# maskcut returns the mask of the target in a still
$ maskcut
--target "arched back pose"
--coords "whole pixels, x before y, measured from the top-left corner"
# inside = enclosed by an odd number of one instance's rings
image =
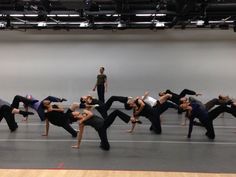
[[[168,89],[165,91],[163,91],[159,93],[159,96],[162,96],[166,94],[171,94],[172,96],[169,100],[173,102],[174,103],[179,106],[180,104],[180,99],[186,96],[187,95],[192,95],[199,96],[203,94],[197,93],[194,91],[187,89],[182,90],[180,93],[180,94],[175,93]],[[180,114],[182,113],[180,108],[179,110],[178,108],[178,113]]]
[[[33,100],[31,101],[33,102],[24,103],[24,104],[26,111],[28,111],[28,107],[29,107],[35,110],[38,114],[41,121],[44,121],[45,119],[45,115],[44,111],[43,102],[45,100],[47,100],[51,102],[59,102],[68,101],[64,98],[58,98],[53,96],[49,96],[44,99],[41,101],[40,101],[36,99],[31,95],[27,95],[26,98]],[[19,107],[19,103],[25,100],[25,97],[19,95],[17,95],[17,97],[15,99],[16,107]],[[27,116],[25,120],[29,119],[28,118]]]
[[[130,120],[130,116],[129,116],[118,110],[113,111],[107,118],[108,119],[104,119],[98,116],[93,114],[92,112],[88,110],[84,110],[84,112],[83,113],[77,112],[73,112],[73,115],[75,119],[79,119],[79,129],[80,131],[78,133],[78,141],[76,145],[72,146],[72,148],[80,148],[80,146],[85,126],[90,126],[94,128],[97,132],[99,136],[101,141],[100,146],[100,148],[104,150],[108,150],[110,149],[110,145],[108,141],[107,134],[107,130],[112,124],[117,116],[121,118],[125,123],[128,123]],[[70,110],[73,111],[75,110]]]
[[[51,105],[51,101],[47,100],[44,100],[43,103],[43,109],[44,107],[46,114],[45,112],[46,124],[46,130],[45,134],[42,135],[44,136],[48,136],[49,131],[49,127],[50,123],[52,124],[63,128],[73,136],[71,137],[76,137],[77,135],[77,131],[76,131],[71,127],[70,123],[71,113],[70,109],[68,109],[66,113],[64,113],[64,109],[62,106],[56,105]]]
[[[150,130],[156,132],[154,133],[160,134],[161,132],[160,114],[164,113],[167,109],[172,108],[176,109],[179,107],[178,106],[168,101],[172,96],[171,94],[166,94],[160,97],[159,100],[153,99],[155,98],[150,97],[148,92],[145,92],[144,96],[140,98],[139,96],[136,100],[128,102],[130,106],[131,107],[132,107],[134,111],[133,118],[137,119],[138,121],[138,117],[141,116],[147,117],[152,123]],[[132,127],[130,131],[128,132],[133,132],[136,124],[132,124]]]
[[[213,120],[221,114],[221,113],[226,112],[231,112],[231,110],[226,107],[228,106],[219,106],[215,108],[208,112],[208,111],[203,103],[198,100],[197,100],[193,98],[188,99],[190,100],[186,100],[180,105],[181,109],[185,110],[186,111],[186,115],[189,119],[190,120],[189,125],[188,138],[191,138],[191,135],[194,123],[194,119],[197,118],[198,118],[200,122],[206,129],[207,130],[206,135],[209,139],[213,139],[215,138],[215,134],[213,124]]]
[[[0,100],[0,122],[3,118],[4,117],[7,123],[9,128],[12,132],[16,130],[18,127],[18,126],[15,120],[14,114],[20,114],[24,116],[24,117],[28,115],[32,115],[35,113],[23,111],[18,109],[18,105],[17,107],[15,99],[18,96],[14,97],[12,104],[8,103],[8,102],[1,99]],[[24,102],[31,102],[31,100],[25,99]]]

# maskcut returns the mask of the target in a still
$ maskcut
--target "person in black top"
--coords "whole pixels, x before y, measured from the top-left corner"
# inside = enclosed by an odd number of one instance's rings
[[[97,88],[97,92],[99,100],[104,103],[105,101],[105,91],[107,92],[108,83],[107,82],[107,77],[104,73],[105,69],[104,67],[100,67],[100,71],[99,69],[100,74],[98,75],[97,76],[97,81],[93,89],[94,92]]]
[[[32,95],[27,95],[27,97],[22,97],[24,96],[17,95],[16,97],[15,95],[14,101],[15,107],[19,108],[19,103],[22,102],[24,102],[24,106],[26,111],[28,111],[28,107],[30,107],[35,110],[38,114],[39,117],[41,121],[44,121],[45,119],[45,115],[44,111],[43,102],[45,100],[47,100],[51,102],[59,102],[68,101],[64,98],[58,98],[53,96],[49,96],[44,99],[41,101],[38,100],[32,97]],[[26,115],[26,119],[23,121],[27,121],[28,117]],[[27,99],[32,101],[29,102],[24,101],[26,100],[28,100]]]
[[[107,151],[110,149],[110,145],[108,141],[107,134],[107,130],[112,124],[117,116],[121,118],[125,123],[128,123],[130,120],[130,116],[129,116],[118,110],[113,111],[105,120],[102,118],[93,114],[92,112],[88,110],[84,110],[84,113],[82,113],[76,112],[76,116],[74,113],[75,118],[78,119],[79,119],[79,126],[78,139],[78,143],[75,145],[71,147],[79,149],[80,147],[81,142],[83,134],[84,128],[86,126],[90,126],[94,128],[97,131],[100,138],[101,139],[100,148]]]
[[[195,92],[196,91],[194,91],[187,89],[182,90],[180,94],[175,93],[168,89],[167,90],[159,93],[159,96],[162,96],[166,94],[171,94],[172,96],[169,100],[173,102],[174,103],[179,106],[180,104],[180,99],[186,96],[187,95],[194,95],[198,96],[203,95]],[[178,113],[180,114],[182,113],[180,108],[179,110],[178,108]]]
[[[226,112],[231,113],[231,111],[227,106],[223,105],[217,107],[208,112],[208,111],[203,103],[202,103],[198,100],[194,99],[190,99],[190,101],[188,100],[184,101],[180,106],[180,108],[186,111],[186,115],[189,119],[190,120],[189,124],[189,128],[188,137],[189,139],[191,136],[192,130],[194,123],[194,119],[197,118],[198,118],[200,122],[206,129],[207,130],[206,135],[209,139],[213,139],[215,138],[215,134],[213,124],[213,120],[218,117],[221,113]]]
[[[44,100],[43,103],[44,108],[46,113],[45,112],[46,124],[46,132],[41,136],[48,136],[49,128],[49,122],[52,124],[63,128],[73,136],[71,137],[76,137],[77,135],[77,131],[74,130],[70,125],[70,121],[72,114],[72,112],[69,108],[66,113],[64,113],[64,109],[62,106],[56,105],[51,105],[51,101],[47,100]]]
[[[33,115],[35,113],[20,110],[16,104],[16,100],[17,96],[15,96],[13,100],[12,104],[9,103],[1,99],[0,100],[0,122],[3,118],[4,117],[11,132],[15,131],[18,127],[17,123],[16,123],[14,115],[16,114],[20,114],[24,116],[24,117],[29,115]],[[25,99],[21,101],[24,103],[32,102],[31,100]]]
[[[127,103],[131,106],[129,107],[133,107],[134,113],[133,117],[138,120],[138,117],[141,116],[147,117],[152,123],[150,130],[155,132],[158,134],[162,133],[161,132],[160,115],[166,111],[167,109],[172,108],[176,109],[179,107],[174,104],[168,101],[172,96],[171,94],[165,94],[165,95],[160,97],[158,101],[157,99],[156,102],[151,108],[151,104],[146,101],[145,101],[148,96],[149,93],[147,92],[146,91],[143,97],[138,97],[135,101],[129,100],[131,101]],[[133,132],[134,129],[136,124],[132,124],[132,127],[130,131],[128,132]],[[156,119],[154,118],[155,116],[156,118]]]

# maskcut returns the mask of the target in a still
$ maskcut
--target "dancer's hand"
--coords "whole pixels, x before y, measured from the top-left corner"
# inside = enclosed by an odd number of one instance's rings
[[[75,149],[79,149],[81,147],[77,145],[72,145],[71,147]]]
[[[132,128],[131,130],[127,130],[127,133],[133,133],[133,132]]]
[[[196,96],[202,96],[202,94],[201,93],[197,93]]]
[[[22,120],[22,122],[28,122],[28,118],[26,117],[25,116]]]

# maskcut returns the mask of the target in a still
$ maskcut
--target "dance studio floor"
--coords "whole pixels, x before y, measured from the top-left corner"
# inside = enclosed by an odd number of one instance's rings
[[[163,123],[163,135],[155,135],[149,131],[149,123],[145,118],[141,118],[143,124],[138,126],[133,134],[125,132],[130,128],[130,124],[126,125],[118,119],[108,131],[108,135],[111,145],[111,150],[108,152],[102,151],[99,147],[99,140],[95,130],[90,127],[86,127],[83,141],[79,150],[70,148],[77,140],[71,136],[61,128],[50,125],[49,137],[42,137],[41,135],[45,128],[44,123],[40,122],[37,116],[30,117],[28,123],[21,122],[22,117],[16,116],[19,125],[18,132],[10,133],[4,119],[0,124],[0,155],[1,159],[0,164],[0,169],[51,169],[108,170],[151,171],[185,172],[212,173],[236,173],[236,119],[225,113],[224,118],[220,117],[214,123],[215,127],[216,137],[215,141],[210,141],[204,136],[205,130],[200,127],[194,127],[191,140],[186,138],[188,126],[181,126],[182,116],[177,115],[176,112],[170,111],[162,115]],[[73,128],[77,128],[77,124],[73,124]]]

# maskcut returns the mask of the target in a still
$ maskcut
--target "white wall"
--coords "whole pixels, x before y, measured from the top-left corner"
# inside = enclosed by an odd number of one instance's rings
[[[236,57],[236,34],[231,31],[175,31],[169,30],[155,32],[149,31],[124,31],[113,33],[110,31],[98,31],[85,33],[71,32],[45,32],[41,31],[31,32],[10,32],[0,31],[0,60],[1,64],[0,75],[0,88],[1,98],[10,101],[14,95],[31,93],[37,98],[41,99],[49,95],[56,95],[68,98],[69,102],[76,101],[82,95],[90,93],[96,79],[96,75],[100,65],[105,66],[109,82],[109,92],[107,96],[114,95],[130,95],[134,96],[142,94],[146,90],[153,90],[152,95],[163,89],[169,88],[177,92],[184,88],[191,88],[204,94],[203,101],[216,96],[220,93],[225,93],[236,97]]]

